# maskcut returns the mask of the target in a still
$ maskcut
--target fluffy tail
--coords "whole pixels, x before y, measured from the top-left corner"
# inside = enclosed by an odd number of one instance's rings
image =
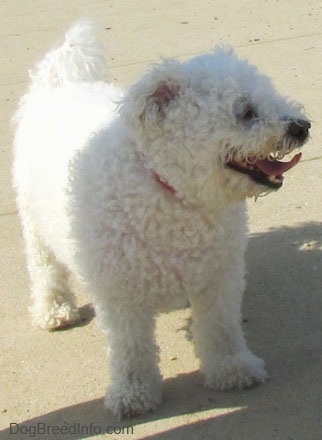
[[[70,30],[66,33],[65,40],[63,45],[49,52],[36,66],[34,70],[29,73],[32,80],[32,84],[38,86],[55,86],[70,82],[85,81],[94,81],[104,79],[106,72],[106,64],[101,45],[97,41],[95,33],[95,26],[89,21],[82,20],[75,23]]]

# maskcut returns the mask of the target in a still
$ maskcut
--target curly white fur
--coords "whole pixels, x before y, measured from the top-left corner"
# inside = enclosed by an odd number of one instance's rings
[[[192,304],[193,338],[207,386],[223,389],[249,386],[254,382],[263,382],[267,377],[263,362],[249,351],[242,333],[240,311],[245,282],[244,254],[246,246],[246,220],[245,197],[263,194],[269,187],[253,180],[249,175],[226,166],[232,160],[247,163],[276,154],[282,156],[305,141],[287,130],[291,121],[305,120],[300,107],[280,96],[267,78],[245,61],[238,59],[232,50],[218,47],[213,52],[182,63],[166,60],[155,66],[125,93],[116,87],[103,81],[105,64],[101,49],[96,41],[90,24],[80,21],[68,32],[64,45],[50,52],[31,74],[32,82],[29,93],[22,99],[16,118],[14,181],[26,244],[32,291],[32,312],[34,323],[42,328],[53,329],[75,323],[79,317],[68,283],[68,275],[72,273],[82,281],[91,295],[101,324],[107,333],[111,382],[106,398],[106,406],[117,416],[128,416],[153,410],[161,400],[161,378],[158,368],[158,348],[154,339],[154,321],[157,313]]]

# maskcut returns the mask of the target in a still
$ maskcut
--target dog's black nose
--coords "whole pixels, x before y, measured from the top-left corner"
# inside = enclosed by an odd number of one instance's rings
[[[296,138],[301,142],[305,141],[308,135],[309,130],[311,126],[310,122],[301,119],[291,120],[288,126],[288,134],[293,137]]]

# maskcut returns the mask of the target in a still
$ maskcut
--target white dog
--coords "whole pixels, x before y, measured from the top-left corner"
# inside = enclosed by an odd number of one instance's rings
[[[267,77],[246,61],[238,59],[231,49],[216,48],[213,52],[182,63],[167,60],[155,66],[123,95],[122,90],[104,82],[104,59],[90,24],[79,21],[67,34],[64,45],[48,53],[31,74],[32,83],[29,92],[22,100],[16,119],[14,180],[26,244],[33,302],[31,310],[35,324],[42,328],[53,329],[73,324],[80,318],[68,282],[69,274],[75,274],[91,295],[102,327],[107,333],[111,382],[106,398],[106,406],[117,416],[129,416],[153,410],[161,401],[161,378],[158,368],[158,348],[154,339],[154,320],[159,313],[191,304],[193,338],[206,386],[222,389],[247,387],[268,378],[263,362],[248,349],[241,328],[241,304],[245,283],[246,211],[244,199],[281,188],[284,173],[298,163],[300,152],[287,162],[280,159],[307,141],[310,124],[299,106],[278,94]]]

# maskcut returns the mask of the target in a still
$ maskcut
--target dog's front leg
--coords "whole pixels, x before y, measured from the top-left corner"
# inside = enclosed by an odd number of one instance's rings
[[[192,329],[196,352],[201,361],[201,369],[205,376],[205,384],[211,388],[222,389],[241,388],[248,387],[255,383],[264,381],[268,377],[264,367],[263,360],[253,355],[248,348],[243,335],[241,325],[241,303],[244,286],[243,276],[236,266],[230,270],[226,267],[218,271],[215,284],[203,291],[191,297],[192,313]]]
[[[117,418],[128,417],[146,413],[155,409],[161,401],[161,378],[158,368],[159,357],[158,348],[154,340],[154,328],[155,320],[153,312],[146,307],[136,304],[129,300],[118,298],[117,301],[110,301],[106,307],[98,306],[99,319],[107,334],[109,367],[111,382],[106,394],[105,405]]]

